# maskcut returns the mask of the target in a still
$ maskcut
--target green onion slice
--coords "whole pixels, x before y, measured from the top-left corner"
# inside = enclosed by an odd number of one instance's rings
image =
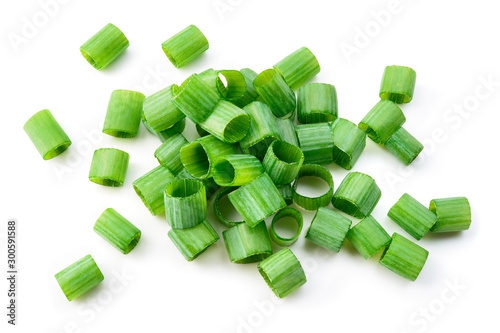
[[[230,193],[237,189],[237,187],[223,187],[217,194],[214,200],[213,207],[215,216],[219,222],[228,227],[231,227],[244,223],[244,221],[231,221],[226,218],[222,213],[220,209],[220,201]]]
[[[328,205],[332,199],[333,194],[334,190],[334,182],[330,171],[323,167],[319,165],[311,164],[304,164],[301,168],[293,185],[292,189],[294,202],[299,206],[307,210],[316,210],[320,207],[324,207]],[[329,190],[325,193],[319,196],[315,197],[308,197],[298,193],[297,191],[298,185],[300,178],[310,176],[317,177],[325,181],[329,185]]]
[[[264,260],[272,254],[272,248],[265,222],[261,222],[251,229],[246,223],[242,223],[223,231],[222,234],[228,255],[231,262],[239,264],[244,264],[258,262]]]
[[[338,115],[338,106],[336,89],[333,85],[322,83],[310,83],[299,88],[297,95],[297,113],[298,121],[303,124],[327,122],[335,120]]]
[[[116,248],[122,253],[127,254],[135,248],[141,237],[141,231],[115,210],[112,208],[107,208],[100,216],[95,223],[93,228],[96,233]]]
[[[165,190],[165,196],[164,198],[166,219],[171,227],[177,229],[184,229],[193,227],[199,224],[206,219],[207,211],[207,203],[205,187],[202,181],[191,179],[178,179],[169,183]]]
[[[391,238],[387,232],[383,228],[372,216],[368,216],[350,229],[346,237],[361,255],[366,259],[371,257],[380,250],[386,246],[391,242]]]
[[[64,269],[55,275],[56,280],[67,298],[70,301],[84,294],[98,285],[105,278],[91,255],[87,255],[81,259]]]
[[[247,154],[231,154],[219,158],[215,161],[214,166],[213,178],[216,183],[221,186],[240,186],[248,184],[264,172],[264,168],[259,160],[255,156]]]
[[[173,102],[172,99],[178,86],[174,84],[145,98],[143,105],[143,115],[148,124],[154,131],[159,132],[169,129],[177,123],[185,118],[185,116],[177,107]]]
[[[209,48],[209,44],[208,41],[202,32],[194,25],[190,25],[167,40],[162,43],[162,48],[170,61],[176,68],[180,68],[193,60],[199,56]]]
[[[262,163],[266,171],[276,185],[281,185],[290,184],[297,176],[304,161],[304,153],[296,146],[283,141],[274,141],[269,147]]]
[[[384,100],[390,100],[397,104],[408,103],[412,100],[413,97],[416,79],[416,73],[412,68],[401,66],[387,66],[384,71],[379,94],[380,98]]]
[[[220,70],[216,72],[217,74],[217,78],[216,82],[217,88],[219,92],[223,98],[229,101],[236,101],[243,97],[247,89],[246,86],[246,80],[244,76],[240,71],[234,70]],[[223,77],[225,82],[220,78]]]
[[[303,224],[303,218],[301,213],[297,210],[291,207],[287,207],[277,212],[272,221],[270,228],[270,236],[272,241],[279,246],[286,247],[293,245],[298,239],[302,230]],[[277,234],[275,228],[275,224],[287,217],[289,217],[296,221],[297,225],[297,230],[295,234],[291,237],[283,237]]]
[[[366,145],[366,135],[364,131],[359,128],[353,123],[345,119],[339,118],[332,123],[333,147],[333,161],[338,165],[347,170],[351,170],[361,155]]]
[[[324,248],[338,253],[342,246],[351,225],[353,221],[329,209],[322,207],[320,207],[317,211],[306,234],[305,238],[314,243]]]
[[[296,126],[297,135],[301,150],[303,151],[305,159],[304,164],[314,164],[325,165],[333,162],[333,147],[334,147],[332,130],[329,123],[319,123],[315,124],[305,124]]]
[[[406,119],[402,111],[394,102],[386,100],[382,100],[377,103],[361,121],[358,127],[365,131],[370,138],[376,143],[383,144],[405,123]]]
[[[233,100],[234,104],[241,108],[242,108],[258,99],[258,95],[253,86],[253,82],[258,74],[253,70],[248,68],[240,69],[240,73],[243,75],[245,82],[245,90],[242,96],[238,99],[234,101]]]
[[[220,186],[216,184],[213,178],[206,178],[204,179],[200,179],[203,183],[205,187],[207,201],[219,190]],[[176,179],[198,179],[194,177],[193,177],[186,169],[183,169],[176,177]]]
[[[127,172],[129,160],[129,154],[118,149],[110,148],[101,148],[94,151],[89,174],[89,180],[95,183],[106,186],[117,187],[122,186]]]
[[[249,130],[250,124],[250,118],[248,114],[240,108],[229,102],[221,100],[214,108],[209,116],[203,121],[198,124],[201,128],[210,133],[222,141],[230,143],[238,142],[246,136]]]
[[[107,110],[103,128],[103,133],[116,137],[123,138],[129,138],[134,137],[137,135],[142,116],[143,104],[145,97],[142,93],[128,90],[115,90],[111,95]]]
[[[293,90],[289,88],[281,76],[273,69],[267,69],[259,74],[255,79],[253,83],[255,89],[262,101],[269,106],[276,117],[285,117],[288,115],[293,115],[296,107],[296,98]]]
[[[291,89],[295,90],[311,79],[320,72],[320,66],[315,56],[307,47],[302,47],[284,58],[276,64],[274,65],[274,69],[280,74]]]
[[[384,143],[385,147],[397,158],[404,164],[407,165],[411,164],[424,148],[423,144],[421,143],[406,130],[402,126]]]
[[[284,185],[276,185],[277,188],[283,198],[284,199],[287,206],[293,204],[293,192],[291,184],[286,184]]]
[[[183,147],[189,144],[186,138],[181,134],[176,134],[163,142],[155,151],[154,155],[160,164],[168,168],[172,173],[172,174],[177,175],[183,168],[183,166],[180,157],[180,152]]]
[[[135,191],[152,215],[156,215],[165,211],[164,200],[164,192],[168,184],[175,179],[175,176],[171,173],[169,169],[162,165],[161,164],[134,181],[132,185]]]
[[[348,214],[357,218],[363,218],[370,215],[381,197],[381,191],[373,178],[368,175],[358,172],[350,172],[345,177],[333,196],[332,203],[334,207]]]
[[[437,215],[437,221],[430,230],[433,232],[452,232],[461,231],[469,229],[471,222],[471,211],[468,199],[464,197],[454,197],[450,198],[436,199],[431,200],[429,208],[431,211]]]
[[[437,218],[436,214],[434,213],[408,194],[406,192],[391,208],[388,213],[388,216],[401,227],[417,240],[420,240],[433,226],[436,222]]]
[[[99,70],[103,69],[111,63],[127,49],[129,45],[129,41],[125,36],[122,31],[112,24],[109,23],[94,35],[81,46],[80,50],[85,59],[95,68]]]
[[[186,118],[184,118],[169,128],[160,132],[157,132],[152,129],[147,122],[143,116],[142,118],[142,122],[144,126],[148,131],[149,132],[159,138],[161,142],[163,142],[169,138],[177,134],[182,134],[185,128],[186,124]]]
[[[295,126],[290,118],[286,119],[276,118],[276,124],[279,131],[279,134],[281,138],[281,140],[289,143],[298,147],[300,147],[300,146],[297,135]]]
[[[206,219],[199,224],[193,227],[185,229],[173,229],[169,230],[168,235],[169,237],[187,261],[192,261],[205,251],[209,247],[217,241],[219,237],[215,230]]]

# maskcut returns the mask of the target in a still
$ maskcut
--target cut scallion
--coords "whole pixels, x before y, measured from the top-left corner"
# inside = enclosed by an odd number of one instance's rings
[[[164,192],[168,184],[175,179],[175,177],[168,168],[162,165],[161,164],[134,181],[132,185],[135,191],[149,211],[154,215],[164,212],[165,208],[164,201]]]
[[[81,46],[80,50],[85,59],[95,68],[99,70],[103,69],[111,63],[127,49],[129,45],[129,41],[125,36],[122,31],[112,24],[109,23],[94,35]]]
[[[277,212],[273,219],[271,224],[269,234],[270,232],[270,237],[273,242],[279,246],[286,247],[293,245],[298,239],[302,230],[303,224],[303,218],[301,213],[297,210],[293,208],[288,207],[281,210]],[[282,219],[287,218],[287,217],[291,218],[296,221],[297,225],[296,233],[291,237],[285,237],[278,235],[275,229],[275,225]]]
[[[379,94],[380,98],[386,100],[390,100],[397,104],[408,103],[412,100],[414,92],[416,79],[416,73],[412,68],[401,66],[387,66],[384,71]]]
[[[217,79],[216,84],[219,92],[223,98],[229,101],[236,101],[243,97],[243,96],[247,90],[246,87],[246,81],[244,75],[240,71],[234,70],[220,70],[216,72],[217,74]],[[225,79],[225,83],[221,80],[221,76]]]
[[[143,104],[145,97],[142,93],[128,90],[115,90],[111,95],[107,110],[103,128],[103,133],[116,137],[127,138],[135,137],[137,135],[142,116]]]
[[[454,198],[435,199],[431,200],[429,208],[431,211],[437,215],[437,222],[429,229],[433,232],[452,232],[461,231],[469,229],[471,222],[471,211],[468,199],[464,197],[452,197]]]
[[[292,188],[293,196],[293,201],[299,206],[307,210],[316,210],[320,207],[324,207],[328,205],[332,199],[334,188],[334,182],[330,171],[323,167],[319,165],[309,164],[304,164],[301,168],[294,183]],[[319,196],[315,197],[308,197],[298,193],[297,191],[298,185],[300,178],[307,176],[311,176],[319,178],[323,180],[328,184],[329,190],[325,193]]]
[[[168,168],[173,175],[177,175],[183,168],[183,166],[180,158],[180,154],[181,148],[189,144],[186,138],[181,134],[176,134],[166,140],[158,147],[154,153],[154,155],[160,164]]]
[[[269,147],[262,163],[266,171],[276,185],[290,184],[297,176],[304,160],[304,155],[300,149],[296,146],[283,141],[274,141]]]
[[[411,164],[424,148],[423,144],[421,143],[406,130],[401,126],[383,145],[397,158],[404,164],[407,165]]]
[[[307,47],[302,47],[284,58],[276,64],[274,65],[274,69],[280,74],[291,89],[295,90],[311,79],[320,72],[320,66],[315,56]]]
[[[67,298],[70,301],[84,294],[98,285],[105,278],[91,255],[87,255],[81,259],[64,269],[55,275],[56,280]]]
[[[253,70],[248,68],[240,69],[240,73],[243,75],[245,82],[245,91],[242,96],[238,99],[234,101],[234,104],[242,108],[256,100],[259,97],[253,86],[253,82],[258,74]]]
[[[233,104],[224,100],[220,100],[206,119],[198,123],[201,128],[210,133],[222,141],[230,143],[234,143],[239,141],[247,135],[250,125],[250,117],[246,112]]]
[[[179,179],[171,182],[166,187],[164,200],[165,204],[165,212],[166,218],[170,226],[175,229],[184,229],[194,227],[202,222],[206,219],[207,209],[207,202],[205,188],[202,181],[190,179]]]
[[[332,130],[329,123],[319,123],[315,124],[308,124],[296,126],[297,135],[301,150],[303,151],[305,159],[304,164],[314,164],[325,165],[333,162],[333,147],[334,147]]]
[[[201,31],[195,25],[190,25],[167,40],[162,43],[162,48],[170,61],[176,68],[180,68],[193,60],[199,56],[209,48],[209,42]]]
[[[215,194],[220,187],[220,186],[216,184],[213,178],[207,178],[203,179],[200,179],[203,183],[205,187],[207,201]],[[194,177],[186,170],[186,169],[183,169],[176,177],[176,179],[198,179]]]
[[[222,234],[228,255],[231,262],[241,264],[258,262],[264,260],[272,254],[272,249],[268,233],[265,222],[261,222],[251,229],[246,223],[241,223],[222,232]]]
[[[185,116],[177,107],[173,102],[172,99],[178,86],[174,84],[151,95],[145,98],[143,105],[143,111],[144,117],[148,124],[154,131],[159,132],[169,129],[177,123],[185,118]]]
[[[219,240],[219,236],[211,225],[206,219],[199,224],[193,227],[185,229],[173,229],[169,230],[168,235],[169,237],[187,261],[192,261],[205,251],[210,246]]]
[[[356,163],[364,149],[366,144],[366,135],[364,131],[359,128],[353,123],[345,119],[339,118],[331,124],[333,139],[333,161],[338,165],[347,170],[350,170]]]
[[[299,122],[305,124],[314,123],[329,122],[335,120],[338,114],[338,106],[336,89],[333,85],[322,83],[311,83],[300,87],[297,93],[297,117]]]
[[[281,76],[273,69],[269,69],[260,73],[254,80],[253,84],[256,91],[264,103],[265,102],[270,107],[275,116],[281,118],[293,113],[296,107],[296,98],[293,90],[289,88]]]
[[[103,148],[95,150],[93,156],[89,174],[89,180],[95,183],[106,186],[117,187],[122,186],[127,172],[129,160],[129,154],[118,149],[110,148]]]
[[[381,191],[373,178],[368,175],[358,172],[350,172],[345,177],[333,196],[332,203],[334,207],[348,214],[357,218],[363,218],[370,215],[381,197]]]
[[[289,119],[286,119],[276,118],[276,123],[279,133],[281,140],[289,143],[298,147],[300,147],[300,145],[297,136],[295,125],[294,125],[292,120],[288,118]]]
[[[392,207],[388,212],[388,216],[402,228],[417,240],[420,240],[433,226],[436,222],[437,218],[436,214],[434,213],[408,194],[406,192]]]
[[[293,204],[293,192],[291,184],[286,184],[284,185],[276,185],[277,188],[283,198],[284,199],[287,206]]]
[[[359,123],[359,128],[365,131],[368,136],[376,143],[383,144],[405,123],[406,119],[402,111],[394,102],[386,100],[380,100]]]
[[[372,216],[368,216],[350,229],[346,237],[361,255],[366,259],[368,259],[391,242],[391,238],[387,232],[383,228]]]
[[[231,154],[219,158],[215,161],[214,166],[213,177],[216,183],[221,186],[240,186],[248,184],[264,172],[264,168],[259,160],[255,156],[247,154]]]
[[[348,232],[352,222],[351,220],[329,209],[322,207],[320,207],[316,213],[306,234],[305,238],[319,246],[337,253],[339,252]]]
[[[228,227],[232,227],[245,222],[243,221],[231,221],[226,218],[222,213],[220,208],[220,201],[230,193],[237,189],[237,187],[225,187],[220,190],[215,197],[213,205],[214,213],[218,221],[224,225]]]
[[[96,233],[116,248],[122,253],[127,254],[135,248],[141,237],[141,231],[115,210],[111,208],[107,208],[100,216],[95,223],[93,228]]]

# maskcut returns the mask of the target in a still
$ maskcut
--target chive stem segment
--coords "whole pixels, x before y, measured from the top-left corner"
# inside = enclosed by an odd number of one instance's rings
[[[95,183],[106,186],[117,187],[123,186],[128,167],[129,159],[129,154],[118,149],[110,148],[102,148],[94,151],[91,165],[89,173],[89,180]]]
[[[115,210],[112,208],[107,208],[100,216],[95,223],[93,228],[96,233],[124,254],[127,254],[135,248],[141,237],[141,231]]]
[[[276,118],[276,123],[279,133],[280,138],[281,136],[281,140],[293,145],[300,147],[295,126],[293,123],[292,119],[288,118],[286,119]]]
[[[334,191],[334,182],[330,171],[323,167],[319,165],[309,164],[303,164],[292,187],[293,197],[293,201],[299,206],[307,210],[316,210],[320,207],[324,207],[328,205],[332,199]],[[323,180],[328,184],[329,190],[325,193],[319,196],[315,197],[308,197],[297,192],[297,190],[300,178],[304,177],[309,176],[317,177]]]
[[[304,161],[304,154],[298,147],[283,141],[274,141],[269,147],[262,163],[266,171],[276,185],[281,185],[290,184],[297,176]]]
[[[170,61],[177,68],[181,68],[199,56],[209,48],[209,42],[201,31],[194,25],[190,25],[162,43],[162,48]]]
[[[387,66],[384,71],[381,83],[379,95],[381,99],[391,101],[398,104],[408,103],[412,100],[414,92],[416,79],[416,72],[411,68],[403,66]]]
[[[137,135],[142,117],[143,104],[145,97],[142,93],[128,90],[115,90],[111,95],[107,110],[103,128],[103,133],[116,137],[123,138],[131,138]]]
[[[242,108],[251,103],[255,101],[259,96],[255,90],[253,86],[253,82],[258,74],[253,70],[248,68],[240,69],[240,73],[243,75],[245,82],[245,90],[242,96],[238,99],[234,101],[234,104],[241,108]]]
[[[324,83],[310,83],[299,88],[297,95],[297,117],[299,122],[305,124],[314,123],[329,122],[335,120],[338,115],[338,106],[336,89],[333,85]]]
[[[186,138],[181,134],[177,134],[165,140],[156,150],[154,154],[159,163],[169,169],[172,174],[177,175],[183,168],[180,156],[180,152],[183,147],[189,144]]]
[[[320,207],[317,211],[306,234],[305,238],[314,243],[324,248],[338,253],[341,248],[352,223],[351,220],[333,211],[324,207]]]
[[[305,157],[304,162],[306,164],[314,164],[325,165],[333,162],[333,149],[334,145],[331,125],[328,123],[319,123],[315,124],[305,124],[296,126],[297,135],[301,150],[303,151]]]
[[[437,222],[430,228],[431,232],[455,232],[469,229],[471,222],[471,211],[468,199],[464,197],[453,197],[451,198],[435,199],[431,200],[429,207],[430,210],[437,215]]]
[[[420,153],[424,148],[423,144],[421,143],[406,130],[401,126],[383,145],[399,160],[405,165],[410,165],[413,161]]]
[[[387,232],[383,228],[372,216],[368,216],[351,228],[347,234],[346,237],[361,255],[366,259],[371,257],[380,250],[386,246],[391,242],[391,238]]]
[[[254,80],[253,84],[256,91],[264,103],[265,102],[269,106],[276,117],[286,117],[294,112],[296,107],[296,98],[293,90],[289,88],[281,76],[273,69],[267,69],[259,74]]]
[[[169,129],[181,120],[185,119],[185,115],[179,110],[172,100],[178,87],[177,85],[173,84],[145,98],[143,105],[143,116],[147,122],[154,131],[159,132]]]
[[[437,217],[435,213],[428,209],[415,199],[405,192],[400,198],[391,208],[388,213],[389,217],[407,232],[416,239],[419,240],[433,227],[437,220]]]
[[[259,160],[255,156],[247,154],[231,154],[219,158],[215,161],[214,166],[213,178],[216,183],[221,186],[242,186],[248,184],[264,172],[264,168]]]
[[[216,184],[213,178],[211,177],[212,178],[199,179],[194,177],[185,169],[183,169],[178,175],[177,173],[176,179],[190,179],[201,180],[205,186],[206,194],[207,201],[211,199],[214,194],[219,190],[220,186]]]
[[[306,47],[302,47],[287,56],[273,66],[274,69],[283,77],[285,81],[292,90],[295,90],[311,79],[320,72],[320,66],[314,54]]]
[[[333,139],[333,161],[338,165],[347,170],[351,170],[361,155],[366,145],[366,133],[353,123],[345,119],[339,118],[331,124]]]
[[[207,118],[198,124],[201,128],[210,133],[222,141],[230,143],[236,143],[245,137],[248,133],[250,125],[250,117],[246,112],[233,104],[224,100],[220,100]]]
[[[129,42],[121,30],[112,24],[110,22],[88,40],[80,47],[80,51],[84,57],[92,66],[98,70],[104,69],[123,53],[129,47]]]
[[[334,207],[348,214],[357,218],[363,218],[370,215],[381,197],[381,191],[375,181],[371,176],[358,172],[350,172],[345,177],[333,196],[332,203]]]
[[[169,183],[166,188],[164,200],[165,204],[165,213],[167,221],[172,228],[177,229],[185,229],[193,227],[199,224],[206,219],[207,209],[207,202],[205,188],[203,182],[199,180],[189,179],[178,179]]]
[[[242,220],[240,221],[231,221],[225,217],[221,211],[221,202],[220,202],[223,198],[228,196],[228,194],[236,190],[238,188],[236,187],[223,187],[217,194],[214,200],[213,206],[214,212],[215,215],[218,221],[227,227],[231,228],[232,227],[243,223],[246,222]],[[232,203],[228,200],[230,204]]]
[[[272,254],[272,248],[265,222],[261,222],[251,229],[246,223],[238,224],[222,232],[222,234],[228,255],[231,262],[239,264],[242,264],[258,262],[264,260]]]
[[[386,100],[381,100],[366,114],[359,124],[359,128],[365,131],[369,138],[379,144],[383,144],[405,123],[406,119],[402,111],[394,102]]]
[[[161,164],[134,181],[132,185],[137,194],[153,216],[158,214],[164,212],[165,208],[164,201],[164,192],[167,186],[171,181],[175,180],[175,176],[171,173],[169,169],[162,165]]]
[[[168,236],[187,261],[192,261],[205,251],[220,238],[211,225],[207,220],[204,220],[196,226],[184,229],[172,229],[168,231]]]
[[[67,299],[71,301],[79,297],[95,287],[105,278],[91,255],[86,255],[86,256],[67,267],[55,275],[56,280],[64,293]]]
[[[273,242],[279,246],[286,247],[293,245],[298,239],[302,230],[303,226],[303,217],[301,213],[297,210],[290,207],[279,210],[273,218],[270,228],[270,237]],[[297,230],[295,234],[291,237],[283,237],[278,234],[275,229],[275,225],[281,220],[287,217],[292,218],[297,224]]]

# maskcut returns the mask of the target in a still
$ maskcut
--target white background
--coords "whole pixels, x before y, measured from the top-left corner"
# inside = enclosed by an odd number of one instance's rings
[[[500,82],[498,33],[500,22],[494,1],[369,0],[363,1],[246,1],[242,0],[200,1],[67,1],[52,9],[52,16],[44,22],[43,5],[51,0],[3,1],[0,7],[1,40],[0,79],[2,103],[0,220],[4,234],[7,218],[17,218],[19,227],[19,267],[18,326],[8,332],[130,332],[134,331],[203,332],[297,332],[302,331],[449,332],[492,331],[498,315],[498,185],[498,136]],[[373,175],[382,191],[382,198],[372,214],[389,231],[409,236],[386,216],[388,209],[406,191],[425,205],[433,198],[467,195],[472,206],[473,222],[469,231],[451,235],[427,235],[418,243],[431,253],[417,282],[407,281],[378,264],[379,255],[365,261],[347,241],[339,254],[325,252],[301,239],[291,248],[305,267],[308,283],[279,304],[253,265],[237,265],[229,262],[222,239],[192,263],[187,263],[167,237],[168,226],[163,215],[153,218],[133,191],[131,182],[158,164],[152,154],[160,142],[141,127],[137,138],[119,139],[99,134],[110,94],[115,89],[137,89],[148,95],[205,68],[230,69],[251,68],[259,73],[302,45],[311,48],[321,64],[321,72],[313,81],[333,83],[338,91],[340,116],[358,123],[378,100],[378,88],[385,65],[408,65],[418,72],[414,101],[402,107],[407,118],[406,128],[427,146],[411,167],[405,167],[389,153],[367,139],[367,147],[353,170]],[[65,154],[44,162],[21,127],[33,113],[48,107],[74,142]],[[109,21],[121,28],[131,42],[128,51],[107,70],[100,72],[91,67],[79,53],[79,46]],[[57,272],[90,252],[105,275],[105,281],[88,295],[70,303],[65,298],[53,276]],[[112,206],[142,230],[142,240],[130,255],[122,255],[93,232],[92,227],[100,212]],[[93,149],[116,146],[132,155],[124,188],[108,188],[91,183],[87,178]],[[160,43],[189,24],[196,24],[210,40],[210,50],[182,70],[175,70],[161,50]],[[2,277],[0,296],[2,333],[6,326],[6,285]],[[339,167],[330,165],[336,187],[347,173]],[[27,21],[40,26],[30,35],[22,34]],[[2,271],[6,264],[5,234],[0,249]],[[189,141],[197,138],[191,123],[184,132]],[[392,10],[380,25],[373,14]],[[347,57],[341,49],[349,44],[358,52]],[[305,213],[304,234],[313,213]],[[15,47],[9,39],[24,38],[23,43]],[[220,235],[224,229],[208,214]],[[368,31],[369,36],[363,40],[358,31]],[[496,82],[493,86],[483,84],[488,80]]]

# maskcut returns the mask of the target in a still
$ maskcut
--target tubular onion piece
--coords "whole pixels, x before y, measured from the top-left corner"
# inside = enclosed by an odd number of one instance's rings
[[[135,137],[137,135],[142,116],[143,104],[145,97],[142,93],[128,90],[115,90],[111,95],[107,110],[103,128],[103,133],[116,137],[127,138]]]
[[[306,47],[302,47],[287,56],[272,67],[280,74],[291,89],[295,90],[311,79],[320,72],[320,66],[314,54]]]
[[[268,233],[265,222],[260,222],[257,226],[250,228],[245,222],[232,227],[222,232],[222,234],[228,255],[231,262],[239,264],[253,263],[261,261],[268,257],[272,254],[272,249]]]
[[[113,62],[118,57],[128,48],[129,42],[121,30],[112,24],[109,23],[94,35],[81,46],[80,50],[85,59],[95,68],[99,70],[103,69]]]
[[[162,48],[170,61],[176,68],[180,68],[193,60],[199,56],[209,48],[209,44],[203,33],[194,25],[190,25],[167,40],[162,43]]]
[[[421,143],[406,130],[402,126],[384,143],[385,147],[397,158],[405,165],[410,165],[413,161],[420,153],[424,148],[423,144]]]
[[[210,133],[222,141],[230,143],[236,143],[245,137],[249,131],[250,123],[250,118],[248,114],[240,108],[229,102],[222,100],[220,100],[206,119],[198,124],[201,128]]]
[[[319,165],[309,164],[304,164],[301,168],[294,183],[292,188],[293,196],[293,201],[298,205],[303,208],[307,210],[316,210],[320,207],[324,207],[328,205],[332,199],[334,189],[334,182],[330,171],[323,167]],[[297,191],[299,179],[306,176],[310,176],[317,177],[325,181],[329,185],[329,190],[325,193],[319,196],[315,197],[308,197],[298,193]]]
[[[196,226],[185,229],[173,229],[169,230],[168,235],[169,237],[187,261],[191,261],[195,259],[219,239],[218,235],[214,229],[208,221],[204,220]]]
[[[105,278],[91,255],[87,255],[81,259],[64,269],[55,275],[56,280],[69,301],[79,297],[95,287]]]
[[[452,232],[461,231],[469,229],[471,222],[471,211],[468,199],[464,197],[451,197],[453,198],[433,199],[430,203],[429,208],[437,217],[437,222],[430,228],[431,232]]]
[[[134,181],[132,185],[135,191],[152,215],[156,215],[165,211],[164,200],[164,192],[168,184],[175,179],[175,177],[168,168],[162,165],[161,164]]]
[[[127,172],[129,160],[129,154],[118,149],[110,148],[102,148],[94,151],[91,165],[89,173],[89,180],[95,183],[106,186],[116,187],[123,186],[124,180]]]
[[[111,208],[107,208],[100,216],[95,223],[93,228],[96,233],[116,248],[122,253],[127,254],[135,248],[141,237],[141,231],[115,210]]]
[[[314,164],[325,165],[333,162],[333,147],[334,147],[332,130],[329,123],[320,123],[316,124],[308,124],[295,126],[301,150],[303,151],[305,157],[304,162],[306,164]]]
[[[387,66],[384,71],[380,88],[379,97],[385,100],[390,100],[397,104],[408,103],[412,100],[414,92],[416,79],[416,73],[412,68],[401,66]]]
[[[373,178],[368,175],[358,172],[350,172],[345,177],[333,196],[332,203],[334,207],[348,214],[357,218],[363,218],[370,215],[381,197],[381,191]]]
[[[169,129],[181,120],[185,119],[185,115],[181,112],[173,102],[172,99],[178,86],[174,84],[153,94],[145,98],[143,105],[143,116],[150,127],[156,132],[160,132]]]
[[[180,157],[180,152],[183,147],[189,144],[186,138],[181,134],[176,134],[163,142],[156,150],[154,154],[159,163],[169,169],[173,175],[177,175],[183,168],[183,166]]]
[[[264,168],[259,160],[255,156],[247,154],[231,154],[218,158],[215,162],[213,176],[215,182],[220,186],[240,186],[248,184],[264,172]]]
[[[301,213],[297,210],[293,208],[288,207],[281,210],[277,212],[272,221],[269,232],[271,240],[276,244],[280,246],[287,247],[293,245],[298,239],[302,230],[303,224],[303,218]],[[275,231],[275,226],[279,221],[285,217],[289,217],[296,221],[297,225],[297,230],[295,234],[291,237],[283,237],[277,234],[276,229]]]
[[[335,120],[338,115],[338,106],[336,89],[333,85],[322,83],[311,83],[303,86],[298,90],[297,97],[297,117],[299,122],[305,124],[314,123],[329,122]]]
[[[179,179],[171,182],[166,186],[164,199],[165,205],[165,213],[167,221],[172,228],[177,229],[184,229],[193,227],[201,223],[206,219],[207,209],[207,202],[205,188],[203,184],[200,180],[186,179]]]
[[[213,178],[206,178],[204,179],[200,179],[203,183],[205,187],[207,201],[210,200],[213,195],[219,190],[220,186],[216,184]],[[182,170],[176,177],[176,179],[198,179],[194,177],[185,169],[182,169]]]
[[[242,108],[258,99],[258,95],[253,86],[253,82],[258,74],[253,70],[248,68],[240,69],[240,73],[243,75],[245,82],[245,91],[242,96],[238,99],[234,101],[234,104],[241,108]]]
[[[375,142],[381,144],[383,144],[405,123],[406,119],[400,108],[393,102],[386,100],[382,100],[377,103],[361,121],[358,127],[365,131],[369,138]]]
[[[366,259],[368,259],[391,242],[391,238],[387,232],[383,228],[372,216],[368,216],[350,229],[346,237],[361,255]]]
[[[285,201],[286,205],[288,206],[293,204],[293,192],[291,184],[287,184],[283,185],[276,185],[277,188],[281,195]]]
[[[163,142],[169,138],[177,134],[182,134],[185,128],[186,124],[186,118],[184,118],[169,128],[160,132],[157,132],[152,129],[147,122],[143,116],[142,121],[142,122],[144,126],[148,131],[149,132],[159,138],[160,141]]]
[[[228,227],[232,227],[245,222],[243,221],[230,221],[221,213],[219,205],[220,201],[230,193],[237,189],[237,187],[223,187],[217,194],[215,198],[213,203],[214,213],[218,221],[224,225]]]
[[[255,79],[253,83],[255,89],[262,101],[270,107],[275,116],[281,118],[291,114],[295,111],[296,105],[296,98],[293,90],[289,88],[281,76],[273,69],[269,69],[260,73]]]
[[[351,220],[333,211],[323,207],[320,207],[316,213],[306,234],[305,238],[319,246],[337,253],[339,252],[348,232],[352,222]]]
[[[345,119],[339,118],[331,124],[333,139],[333,161],[338,165],[347,170],[351,170],[361,155],[366,145],[366,135],[364,131],[359,128],[353,123]]]
[[[296,131],[295,126],[290,118],[286,119],[276,118],[276,122],[279,133],[281,137],[281,140],[289,143],[298,147],[300,147],[299,141],[298,140]]]
[[[296,146],[283,141],[274,141],[269,147],[262,163],[266,171],[276,185],[281,185],[290,184],[297,176],[304,161],[304,155],[300,149]]]

